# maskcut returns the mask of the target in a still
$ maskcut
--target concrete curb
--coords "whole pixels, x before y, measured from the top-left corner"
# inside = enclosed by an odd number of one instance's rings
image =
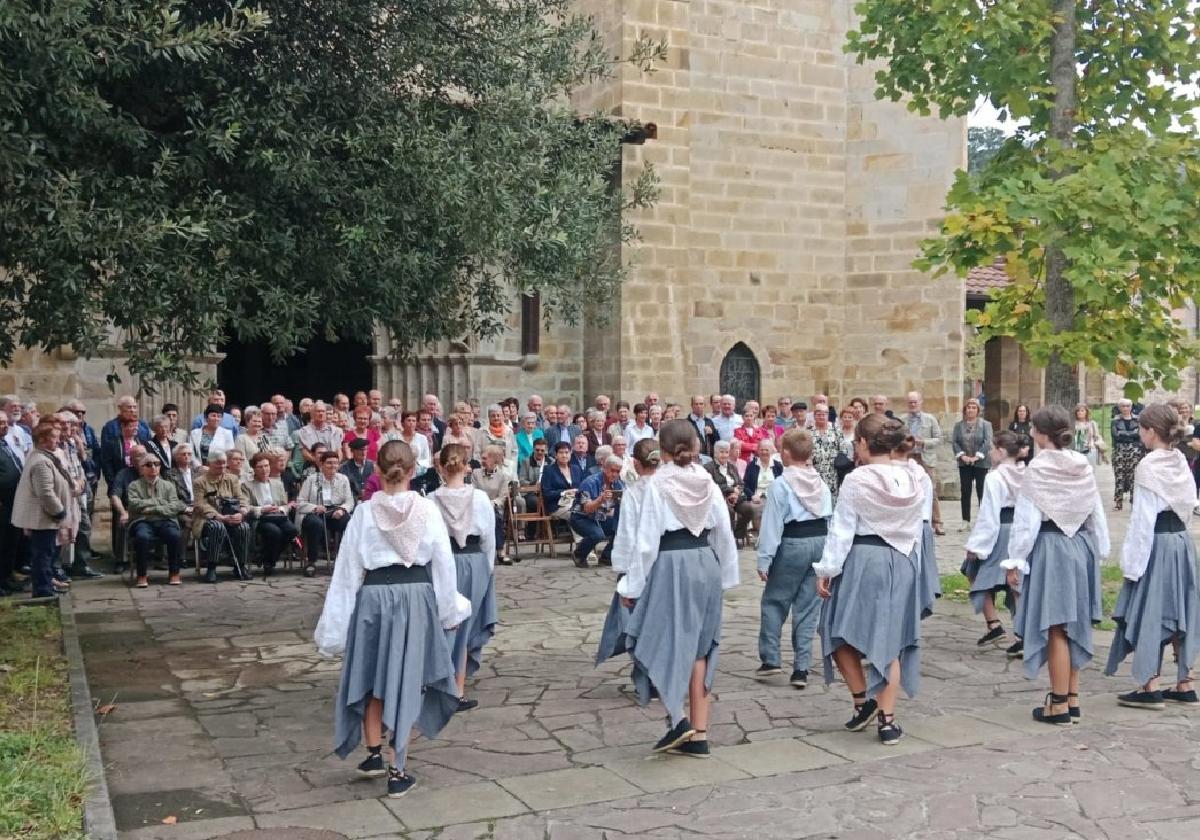
[[[69,596],[59,599],[64,651],[67,659],[71,701],[77,740],[84,752],[85,766],[89,781],[88,792],[84,802],[84,832],[88,840],[117,840],[118,835],[108,790],[99,744],[93,703],[89,688],[76,624]]]

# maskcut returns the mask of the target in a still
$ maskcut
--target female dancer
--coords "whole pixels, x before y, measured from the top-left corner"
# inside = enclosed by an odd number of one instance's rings
[[[1006,637],[994,603],[994,593],[1005,592],[1005,603],[1010,613],[1015,613],[1018,590],[1007,585],[1007,572],[999,563],[1008,556],[1009,533],[1014,514],[1014,507],[1024,470],[1020,461],[1025,445],[1016,432],[1005,430],[995,435],[991,460],[993,465],[984,482],[984,493],[977,520],[966,542],[966,557],[960,570],[971,582],[970,598],[976,614],[983,613],[986,624],[986,633],[976,641],[978,646],[1002,643]],[[1008,651],[1014,655],[1023,649],[1019,639]]]
[[[641,672],[635,676],[640,704],[649,703],[651,686],[657,689],[669,714],[670,730],[653,746],[656,752],[673,751],[701,758],[707,757],[708,695],[715,675],[722,614],[722,590],[735,586],[739,579],[737,551],[725,502],[709,474],[696,463],[701,445],[695,429],[686,419],[663,422],[659,435],[661,451],[671,460],[645,483],[634,547],[617,588],[624,604],[632,609],[626,629],[627,644]],[[683,715],[684,693],[689,696],[691,720]]]
[[[1099,561],[1110,553],[1107,524],[1091,467],[1085,455],[1071,449],[1074,437],[1072,418],[1060,406],[1043,406],[1032,414],[1032,437],[1040,452],[1028,464],[1016,500],[1007,556],[1000,564],[1008,570],[1007,583],[1022,593],[1014,620],[1014,631],[1023,641],[1025,674],[1032,680],[1045,664],[1049,672],[1051,688],[1044,706],[1033,710],[1034,721],[1067,726],[1080,716],[1078,700],[1078,670],[1092,659],[1092,623],[1100,620]]]
[[[930,474],[913,456],[915,440],[909,434],[892,454],[892,458],[908,468],[912,472],[914,480],[919,486],[922,494],[922,532],[918,549],[919,577],[918,586],[922,620],[932,615],[934,603],[943,596],[936,555],[935,531],[933,525],[935,492]]]
[[[636,550],[636,537],[643,496],[649,484],[648,480],[657,471],[661,458],[658,442],[654,439],[642,439],[634,447],[633,464],[639,480],[627,486],[620,501],[617,533],[614,539],[612,555],[612,569],[617,572],[619,582],[624,575],[630,558]],[[625,634],[631,610],[623,604],[621,596],[615,591],[606,617],[595,662],[596,666],[616,655],[629,651]],[[636,692],[639,666],[634,659],[632,680]]]
[[[345,651],[335,710],[335,752],[344,759],[365,739],[369,755],[357,768],[360,775],[372,777],[387,775],[388,797],[401,797],[417,783],[404,769],[408,740],[414,724],[429,738],[437,734],[458,708],[459,698],[446,630],[455,628],[470,615],[470,603],[457,592],[454,560],[446,527],[434,503],[407,489],[416,469],[416,459],[409,445],[391,440],[380,447],[378,465],[384,487],[358,508],[347,527],[314,640],[326,657]],[[393,759],[385,769],[382,754],[383,729],[390,731]]]
[[[1188,528],[1196,501],[1195,485],[1184,455],[1174,447],[1183,437],[1186,430],[1175,409],[1162,403],[1145,407],[1138,419],[1141,442],[1148,451],[1136,467],[1130,525],[1122,548],[1121,565],[1125,580],[1113,615],[1118,625],[1105,672],[1111,676],[1125,658],[1132,654],[1132,675],[1139,689],[1118,696],[1118,704],[1135,708],[1162,709],[1166,700],[1188,705],[1200,704],[1189,673],[1198,651],[1197,623],[1200,619],[1200,596],[1197,589],[1195,545]],[[1157,687],[1165,644],[1174,646],[1177,669],[1175,688],[1160,691]]]
[[[457,711],[467,711],[478,707],[478,701],[465,698],[465,680],[479,669],[481,661],[481,649],[493,636],[497,618],[494,579],[495,538],[495,520],[493,504],[484,491],[466,485],[464,479],[468,464],[468,451],[460,444],[446,444],[439,452],[439,469],[443,483],[432,495],[450,534],[456,569],[458,592],[471,603],[471,617],[461,623],[450,639],[460,698]]]
[[[844,479],[821,561],[814,568],[818,575],[818,594],[826,600],[821,619],[821,636],[826,684],[833,683],[835,662],[851,693],[855,710],[845,729],[860,732],[878,711],[878,736],[885,746],[899,742],[904,734],[895,721],[895,705],[901,685],[911,698],[919,685],[920,604],[917,549],[921,536],[925,496],[912,468],[893,462],[892,453],[901,447],[907,435],[901,421],[870,413],[856,427],[855,452],[860,465]]]
[[[765,583],[760,608],[759,656],[761,664],[753,676],[763,678],[781,673],[780,635],[783,622],[790,610],[792,617],[793,668],[789,682],[796,689],[806,689],[813,637],[820,613],[813,566],[821,557],[827,532],[827,521],[833,510],[831,490],[813,464],[814,438],[807,430],[793,428],[784,433],[779,443],[784,467],[780,481],[773,482],[768,490],[757,549],[759,578]]]

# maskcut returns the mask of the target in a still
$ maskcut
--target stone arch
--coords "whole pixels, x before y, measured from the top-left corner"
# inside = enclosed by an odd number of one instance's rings
[[[761,369],[756,356],[749,346],[743,342],[736,342],[725,355],[721,363],[719,378],[721,393],[733,395],[737,402],[737,409],[739,413],[747,400],[761,400]]]

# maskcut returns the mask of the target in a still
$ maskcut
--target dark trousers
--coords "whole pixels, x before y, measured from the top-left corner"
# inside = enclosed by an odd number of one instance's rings
[[[206,567],[214,570],[217,566],[223,549],[228,543],[239,565],[244,565],[246,542],[249,531],[249,526],[245,521],[237,525],[230,525],[214,520],[209,520],[204,525],[201,537],[205,551]]]
[[[19,554],[23,543],[21,530],[9,524],[0,524],[0,586],[12,581],[15,570],[21,565]]]
[[[52,579],[52,570],[58,554],[57,529],[40,529],[30,531],[32,579],[32,593],[34,597],[51,596],[55,594]]]
[[[284,549],[298,534],[298,530],[290,519],[285,516],[262,517],[257,524],[257,532],[262,538],[262,558],[263,566],[267,568],[273,568]]]
[[[981,501],[984,487],[984,480],[989,470],[985,466],[975,465],[966,466],[959,463],[959,472],[961,491],[961,511],[964,522],[969,522],[971,518],[971,489],[974,482],[977,499]]]
[[[145,577],[148,573],[149,566],[159,542],[166,547],[169,573],[174,574],[180,571],[182,563],[183,541],[179,525],[175,520],[162,519],[160,520],[143,520],[135,523],[130,532],[135,554],[136,573],[138,577]]]
[[[324,544],[327,537],[331,538],[344,532],[351,518],[348,514],[340,518],[335,518],[329,513],[322,514],[308,513],[302,521],[302,530],[305,540],[307,557],[309,565],[315,565],[319,558],[319,548]],[[334,557],[330,556],[331,562]]]
[[[612,546],[617,530],[618,518],[614,517],[601,521],[597,521],[589,517],[574,513],[571,518],[571,527],[581,537],[575,552],[580,557],[585,559],[600,542],[607,540],[607,544],[601,556],[606,559],[611,557]]]
[[[80,570],[90,566],[93,554],[90,540],[92,531],[92,513],[94,509],[94,502],[90,495],[81,500],[81,516],[79,526],[74,545],[74,553],[73,568]]]

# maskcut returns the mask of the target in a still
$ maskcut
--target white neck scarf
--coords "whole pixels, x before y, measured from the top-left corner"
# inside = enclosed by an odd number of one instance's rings
[[[377,493],[370,499],[371,510],[376,526],[389,544],[397,552],[404,566],[411,566],[417,558],[417,551],[425,530],[428,507],[420,503],[419,493],[405,491],[397,494]]]
[[[1185,524],[1189,524],[1197,499],[1194,480],[1184,455],[1176,448],[1150,450],[1143,458],[1135,469],[1135,487],[1143,487],[1163,499]]]
[[[994,467],[992,472],[1005,488],[1009,499],[1014,500],[1019,492],[1023,481],[1025,469],[1024,465],[1005,463],[1001,462]]]
[[[670,510],[689,532],[697,536],[706,528],[712,506],[713,495],[717,492],[716,485],[706,471],[694,464],[681,468],[669,462],[659,469],[652,480]]]
[[[794,465],[783,468],[782,477],[788,486],[807,510],[815,516],[820,516],[823,509],[824,493],[826,486],[818,473],[811,465],[805,466]]]
[[[922,489],[909,470],[903,465],[868,464],[859,467],[847,476],[839,493],[839,504],[849,504],[872,532],[887,542],[892,548],[906,555],[912,552],[922,532],[924,500]],[[897,475],[904,475],[907,481],[897,481]]]
[[[460,488],[441,487],[432,496],[440,510],[450,535],[460,548],[465,547],[473,526],[473,500],[474,488],[467,486]]]
[[[1097,501],[1097,489],[1092,468],[1083,454],[1071,450],[1043,449],[1031,461],[1025,471],[1020,492],[1032,500],[1039,510],[1052,521],[1068,536],[1073,536],[1092,512]]]

